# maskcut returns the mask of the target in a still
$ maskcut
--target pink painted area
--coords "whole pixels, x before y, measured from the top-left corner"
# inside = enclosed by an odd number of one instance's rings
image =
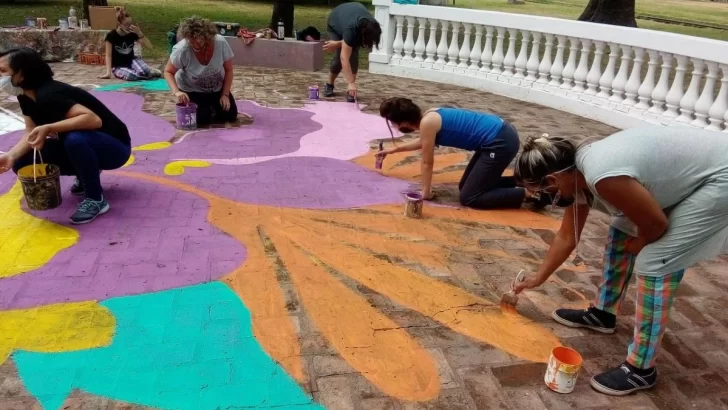
[[[104,176],[105,193],[112,207],[111,211],[91,224],[72,227],[78,230],[81,236],[78,244],[61,252],[42,268],[20,275],[0,280],[0,310],[30,307],[54,303],[90,300],[104,300],[112,297],[132,295],[209,282],[217,279],[230,272],[244,261],[247,253],[245,247],[207,222],[208,202],[196,195],[143,181],[112,176]],[[79,200],[66,192],[62,207],[51,211],[32,213],[36,216],[64,226],[69,226],[68,218]],[[69,187],[71,182],[69,178],[63,178],[64,187]]]

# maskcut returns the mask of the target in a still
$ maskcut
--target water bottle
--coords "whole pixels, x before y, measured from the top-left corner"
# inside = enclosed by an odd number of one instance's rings
[[[282,19],[279,19],[277,29],[277,36],[279,40],[284,40],[285,38],[285,34],[284,23]]]
[[[77,14],[75,9],[72,5],[69,11],[68,23],[69,27],[69,28],[74,29],[78,28],[78,21]]]

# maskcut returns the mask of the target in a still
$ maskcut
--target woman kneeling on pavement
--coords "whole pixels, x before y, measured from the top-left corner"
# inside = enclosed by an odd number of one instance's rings
[[[185,20],[179,26],[179,36],[183,39],[175,45],[164,71],[164,77],[177,99],[178,103],[186,104],[192,102],[197,105],[197,125],[209,125],[213,120],[217,122],[233,122],[237,119],[238,111],[235,101],[231,93],[233,74],[232,58],[234,57],[232,50],[223,36],[217,34],[217,27],[209,20],[194,16]]]
[[[466,168],[459,184],[461,205],[479,209],[506,208],[519,208],[524,201],[540,201],[524,188],[516,186],[515,177],[502,176],[504,171],[516,155],[520,145],[518,133],[512,125],[496,115],[455,108],[439,108],[429,110],[423,113],[420,108],[409,99],[396,97],[384,101],[380,107],[380,115],[384,118],[402,133],[419,131],[420,139],[382,151],[377,155],[384,156],[399,152],[422,150],[422,190],[424,199],[430,199],[434,196],[431,187],[434,162],[434,151],[436,146],[447,146],[475,152]]]
[[[37,52],[28,48],[18,48],[0,52],[0,85],[5,92],[16,95],[25,120],[25,135],[8,153],[0,154],[0,174],[11,169],[17,173],[22,167],[32,164],[35,150],[40,152],[45,163],[57,165],[63,175],[73,175],[77,178],[71,189],[72,194],[86,196],[71,217],[71,223],[81,224],[90,222],[111,208],[104,197],[100,181],[100,171],[121,168],[128,160],[131,154],[130,136],[126,125],[102,103],[88,92],[53,79],[53,71]]]
[[[615,332],[617,315],[633,272],[637,280],[635,328],[625,361],[614,368],[593,377],[590,384],[597,390],[608,395],[623,395],[655,386],[657,378],[655,361],[668,320],[674,296],[686,269],[695,263],[710,259],[728,251],[728,141],[721,133],[692,128],[659,126],[625,130],[596,142],[577,147],[570,141],[557,137],[542,137],[528,140],[516,162],[516,176],[530,189],[557,192],[562,204],[571,203],[566,209],[561,227],[537,273],[514,287],[517,292],[540,286],[566,260],[575,248],[591,207],[598,200],[613,216],[604,257],[603,278],[593,305],[584,310],[558,309],[551,316],[565,326],[587,328],[604,333]]]

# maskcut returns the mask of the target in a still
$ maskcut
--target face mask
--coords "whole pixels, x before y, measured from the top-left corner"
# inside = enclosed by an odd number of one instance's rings
[[[9,94],[13,96],[20,96],[23,92],[22,88],[14,86],[12,83],[12,76],[2,76],[0,79],[0,89]]]
[[[552,204],[557,207],[564,208],[571,206],[575,201],[575,197],[569,198],[561,196],[561,192],[557,192],[557,193]]]
[[[398,128],[401,133],[406,134],[411,133],[415,131],[413,128],[407,127],[402,127]]]

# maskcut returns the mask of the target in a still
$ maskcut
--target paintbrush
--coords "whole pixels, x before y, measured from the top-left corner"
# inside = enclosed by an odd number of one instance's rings
[[[524,271],[520,270],[513,282],[512,282],[510,291],[502,295],[501,304],[506,304],[514,306],[518,303],[518,296],[515,292],[514,287],[516,283],[523,282],[524,278]]]

